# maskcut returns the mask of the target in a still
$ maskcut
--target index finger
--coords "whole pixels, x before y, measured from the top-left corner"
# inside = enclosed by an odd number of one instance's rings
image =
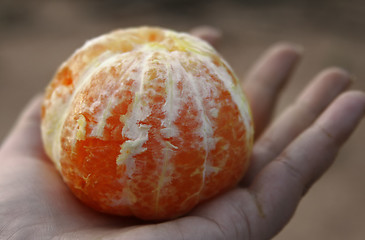
[[[279,94],[299,61],[301,54],[301,48],[295,45],[287,43],[279,43],[270,48],[258,61],[252,68],[243,83],[243,87],[251,106],[255,127],[256,139],[266,127],[270,120]]]

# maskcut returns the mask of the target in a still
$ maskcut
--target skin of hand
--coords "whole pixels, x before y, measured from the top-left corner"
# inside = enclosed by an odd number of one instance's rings
[[[351,134],[363,117],[365,109],[365,94],[359,91],[347,91],[351,81],[350,76],[343,70],[336,68],[329,68],[318,74],[296,100],[275,121],[271,122],[271,115],[281,91],[295,68],[301,55],[300,49],[293,44],[281,43],[270,47],[253,67],[242,84],[252,107],[256,134],[256,141],[253,149],[251,165],[247,174],[239,185],[229,191],[201,204],[186,216],[170,221],[155,223],[141,221],[134,218],[113,216],[98,213],[82,204],[73,196],[44,152],[40,134],[40,115],[41,95],[33,99],[23,112],[9,135],[2,144],[0,151],[0,239],[126,239],[131,240],[162,239],[211,239],[247,239],[256,240],[272,238],[285,226],[292,216],[300,200],[313,183],[329,168],[341,146]],[[211,35],[209,41],[214,41]]]

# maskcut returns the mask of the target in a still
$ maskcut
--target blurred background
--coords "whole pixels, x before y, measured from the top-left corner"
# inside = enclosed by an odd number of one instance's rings
[[[104,1],[90,0],[66,1],[47,0],[0,0],[0,141],[2,142],[11,128],[21,110],[33,95],[42,92],[57,68],[71,53],[88,39],[117,28],[145,25],[161,26],[181,31],[188,31],[194,27],[202,25],[210,25],[221,30],[223,37],[218,47],[219,52],[230,62],[237,74],[242,77],[258,56],[270,45],[279,41],[287,41],[297,43],[304,47],[304,58],[282,97],[278,109],[278,113],[293,100],[313,76],[323,68],[331,66],[340,66],[351,72],[355,78],[354,88],[365,90],[365,2],[358,0],[345,1],[339,0],[306,1],[230,0],[223,1],[181,0],[171,1],[165,0],[151,1],[145,0],[108,0]],[[365,147],[365,126],[363,122],[341,152],[337,161],[327,173],[306,195],[289,225],[273,239],[280,240],[329,239],[333,240],[354,239],[365,239]]]

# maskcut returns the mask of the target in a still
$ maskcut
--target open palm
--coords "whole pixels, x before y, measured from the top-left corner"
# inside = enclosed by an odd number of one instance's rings
[[[83,205],[71,194],[52,164],[43,151],[40,134],[40,111],[41,97],[35,98],[25,110],[9,136],[1,146],[0,155],[0,238],[15,239],[179,239],[269,239],[281,230],[290,219],[303,195],[333,162],[340,147],[350,135],[364,115],[365,103],[365,95],[358,91],[345,91],[351,81],[347,73],[342,70],[334,68],[325,70],[316,76],[292,105],[274,122],[270,124],[270,118],[280,92],[300,57],[300,50],[289,44],[277,44],[268,50],[253,67],[243,83],[244,89],[251,103],[255,123],[256,139],[252,156],[252,163],[248,173],[239,186],[211,200],[201,204],[188,215],[175,220],[158,223],[145,222],[132,218],[112,216],[99,213]]]

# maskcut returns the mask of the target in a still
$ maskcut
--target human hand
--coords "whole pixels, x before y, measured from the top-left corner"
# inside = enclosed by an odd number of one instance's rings
[[[333,161],[340,147],[347,139],[363,116],[365,107],[365,96],[362,92],[350,91],[343,93],[350,82],[348,74],[341,70],[332,68],[324,71],[318,75],[291,106],[273,123],[268,127],[271,114],[281,90],[300,57],[299,51],[291,45],[281,44],[271,48],[252,69],[243,85],[252,107],[257,139],[253,149],[251,168],[241,185],[211,200],[201,204],[188,215],[175,220],[158,223],[144,222],[132,218],[112,216],[98,213],[80,203],[70,192],[53,166],[44,153],[40,136],[40,107],[41,97],[37,97],[26,109],[16,125],[0,149],[0,238],[21,239],[140,239],[268,239],[274,236],[290,219],[301,198],[314,181],[318,179]]]

